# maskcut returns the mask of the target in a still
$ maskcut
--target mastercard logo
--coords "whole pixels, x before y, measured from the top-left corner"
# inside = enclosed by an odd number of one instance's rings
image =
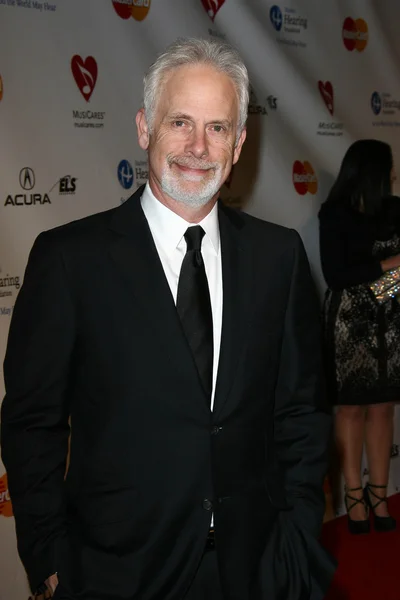
[[[117,14],[123,19],[128,19],[131,17],[138,21],[141,21],[145,19],[150,9],[151,0],[112,0],[112,3]]]
[[[0,101],[2,100],[3,94],[3,83],[1,75],[0,76]]]
[[[307,192],[311,194],[316,194],[318,190],[318,181],[313,168],[311,164],[307,161],[302,162],[300,161],[295,161],[293,165],[293,183],[297,193],[304,196]]]
[[[342,31],[342,36],[345,47],[349,51],[357,50],[358,52],[362,52],[365,48],[368,42],[368,27],[366,22],[361,18],[354,20],[350,17],[347,17],[344,21]]]
[[[12,517],[13,515],[12,507],[8,489],[7,474],[4,474],[0,479],[0,515],[7,517]]]

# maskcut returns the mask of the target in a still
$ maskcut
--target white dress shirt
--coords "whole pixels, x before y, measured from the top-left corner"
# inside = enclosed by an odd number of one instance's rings
[[[148,183],[147,183],[141,198],[141,205],[150,228],[175,304],[177,297],[178,282],[183,259],[186,253],[186,242],[184,235],[188,227],[193,226],[156,199]],[[213,367],[211,409],[213,409],[221,339],[223,294],[221,253],[217,203],[211,211],[199,224],[205,232],[202,242],[201,250],[204,262],[209,287],[213,322]]]

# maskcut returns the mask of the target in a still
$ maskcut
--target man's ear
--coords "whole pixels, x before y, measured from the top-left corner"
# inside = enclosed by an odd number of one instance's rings
[[[142,107],[138,112],[136,116],[136,120],[138,139],[139,146],[144,150],[148,149],[150,137],[149,136],[149,130],[147,122],[145,115],[145,111]]]
[[[233,164],[237,164],[236,163],[239,159],[242,147],[244,142],[246,138],[247,132],[246,128],[244,127],[239,137],[239,139],[234,149],[233,160]]]

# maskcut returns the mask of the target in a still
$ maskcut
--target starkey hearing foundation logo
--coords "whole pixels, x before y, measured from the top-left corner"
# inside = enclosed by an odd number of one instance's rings
[[[128,19],[131,17],[137,21],[141,21],[146,18],[150,9],[151,0],[112,0],[113,7],[118,15],[123,19]]]
[[[353,19],[351,17],[347,17],[344,21],[342,29],[342,37],[344,45],[348,51],[352,51],[357,50],[358,52],[362,52],[368,44],[368,26],[365,20],[361,18]]]
[[[400,97],[395,97],[389,92],[382,92],[374,91],[371,96],[370,101],[370,106],[375,119],[372,122],[372,126],[393,127],[399,128],[400,124]]]
[[[129,195],[120,198],[121,203],[125,202],[127,198],[132,192],[132,186],[137,189],[146,183],[148,179],[148,164],[147,160],[139,159],[131,162],[127,159],[123,159],[118,163],[117,172],[118,180],[121,186]]]
[[[296,160],[293,165],[293,183],[296,190],[298,194],[303,195],[307,193],[316,194],[318,190],[318,182],[313,168],[311,164],[307,161],[302,162],[298,160]]]
[[[13,516],[11,501],[9,493],[8,488],[7,474],[5,473],[0,479],[0,516],[9,517]]]
[[[276,32],[276,42],[295,47],[303,48],[307,48],[306,34],[308,27],[308,18],[302,14],[298,13],[297,8],[281,7],[277,5],[273,5],[270,9],[269,14],[270,21]]]
[[[222,6],[224,4],[225,0],[202,0],[202,3],[208,15],[213,22],[214,20],[216,15]]]

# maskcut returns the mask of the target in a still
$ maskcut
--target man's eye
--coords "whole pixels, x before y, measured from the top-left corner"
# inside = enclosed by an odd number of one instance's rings
[[[224,127],[221,125],[214,125],[212,126],[213,130],[217,133],[220,133],[224,131]]]
[[[184,121],[180,120],[176,120],[175,122],[174,120],[174,126],[179,127],[183,127],[185,125]]]

